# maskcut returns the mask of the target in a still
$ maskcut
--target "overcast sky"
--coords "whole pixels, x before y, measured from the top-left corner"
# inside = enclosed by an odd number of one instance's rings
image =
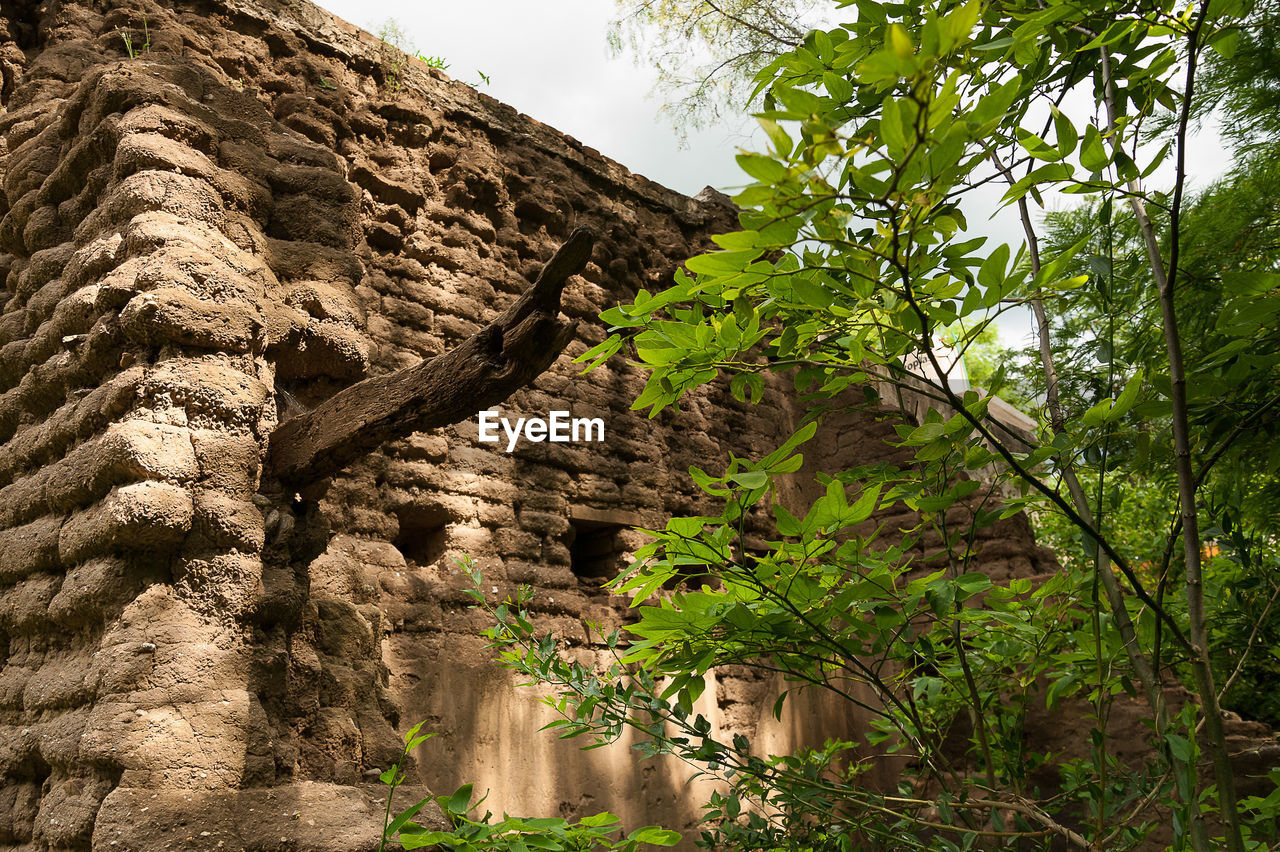
[[[473,84],[482,72],[492,81],[479,88],[486,93],[602,152],[631,170],[685,194],[694,194],[709,184],[721,188],[744,182],[733,159],[739,145],[747,145],[753,122],[747,119],[732,127],[724,126],[691,134],[685,149],[668,120],[658,114],[662,102],[650,96],[655,75],[649,67],[636,66],[629,56],[611,57],[605,36],[613,8],[612,0],[556,0],[552,3],[534,3],[527,0],[469,0],[465,3],[413,0],[320,0],[319,5],[373,33],[389,18],[394,18],[423,54],[442,57],[450,64],[446,74]]]
[[[614,10],[613,0],[556,0],[552,3],[535,3],[524,0],[469,0],[465,3],[424,0],[319,0],[319,5],[372,33],[393,17],[420,52],[449,61],[449,75],[474,84],[483,72],[490,80],[481,90],[599,151],[637,173],[689,195],[709,185],[728,192],[747,182],[733,159],[740,148],[763,147],[749,118],[690,133],[684,144],[660,109],[661,101],[652,93],[656,74],[650,66],[635,64],[629,55],[612,56],[605,35]],[[996,211],[1002,191],[993,187],[966,205],[971,230],[999,242],[1022,243],[1022,232],[1014,208]],[[1194,138],[1189,163],[1200,185],[1218,175],[1228,162],[1216,132]],[[1008,345],[1021,345],[1030,330],[1029,312],[1021,312],[1000,323],[1001,336]],[[1075,203],[1065,196],[1046,199],[1049,206]]]

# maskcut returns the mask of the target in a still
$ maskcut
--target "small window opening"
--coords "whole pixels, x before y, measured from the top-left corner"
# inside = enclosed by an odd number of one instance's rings
[[[407,506],[397,512],[399,532],[393,543],[409,563],[421,566],[434,564],[443,556],[446,549],[449,517],[448,513],[438,507],[422,506]]]
[[[625,527],[621,525],[587,520],[573,519],[570,525],[568,546],[570,551],[571,570],[584,584],[601,585],[616,576],[620,570],[620,562],[624,549],[619,539],[619,532]]]

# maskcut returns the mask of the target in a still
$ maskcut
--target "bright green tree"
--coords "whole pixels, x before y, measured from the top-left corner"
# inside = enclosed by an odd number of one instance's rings
[[[754,184],[740,194],[741,229],[715,238],[722,249],[690,259],[672,287],[605,312],[615,334],[585,357],[598,363],[627,347],[650,374],[635,407],[657,412],[720,377],[745,401],[761,398],[765,372],[787,375],[811,406],[804,426],[773,454],[690,475],[724,506],[719,515],[671,519],[614,589],[633,596],[640,621],[607,642],[617,659],[605,672],[560,657],[554,637],[538,637],[521,600],[496,608],[493,638],[507,665],[553,687],[563,733],[612,740],[627,725],[648,733],[641,749],[688,759],[726,783],[709,803],[706,846],[772,849],[1141,847],[1163,812],[1174,849],[1261,849],[1274,840],[1280,795],[1239,802],[1225,737],[1210,634],[1205,542],[1214,536],[1216,488],[1269,402],[1261,390],[1274,380],[1280,278],[1221,245],[1217,285],[1200,288],[1191,258],[1199,206],[1188,193],[1186,143],[1208,54],[1230,57],[1258,22],[1245,1],[940,2],[935,8],[864,0],[839,5],[843,25],[811,32],[759,74],[770,151],[738,157]],[[752,665],[859,705],[877,719],[863,739],[787,755],[757,754],[742,736],[722,742],[693,707],[709,671],[720,665]],[[778,504],[775,477],[795,472],[823,414],[852,388],[879,386],[927,396],[935,408],[898,431],[912,464],[844,469],[824,478],[825,494],[800,514]],[[1028,440],[987,415],[991,396],[953,386],[938,346],[948,328],[962,350],[1006,307],[1028,304],[1038,317],[1045,426]],[[974,569],[975,539],[1001,516],[1026,509],[1056,517],[1077,539],[1061,573],[1036,587],[1024,578],[998,584]],[[1072,696],[1088,701],[1096,716],[1076,759],[1036,753],[1020,734],[1029,707]],[[963,196],[989,182],[1002,182],[1026,229],[1022,245],[990,247],[966,234]],[[1144,701],[1153,736],[1149,761],[1138,767],[1118,760],[1100,727],[1114,701]],[[1168,570],[1153,572],[1109,486],[1135,478],[1167,489],[1146,507]],[[1072,243],[1038,229],[1032,208],[1049,190],[1083,196],[1088,232]],[[900,540],[852,532],[878,510],[915,511],[920,523]],[[886,791],[865,780],[867,748],[905,757],[900,789]],[[1111,323],[1073,330],[1049,323],[1089,302]],[[1176,705],[1156,675],[1171,668],[1188,684],[1193,700]],[[1094,354],[1070,363],[1054,333],[1092,340]],[[1145,326],[1119,333],[1121,290]],[[1251,475],[1275,479],[1280,457],[1250,457]],[[924,536],[943,544],[925,563],[909,555]],[[1037,787],[1030,766],[1056,770],[1056,789]],[[1165,162],[1173,183],[1153,192],[1144,183]],[[713,578],[696,589],[662,590],[690,574]],[[765,534],[768,552],[748,552],[747,531]],[[997,369],[985,394],[1000,393],[1003,377]]]
[[[694,127],[724,115],[742,115],[750,99],[754,79],[759,69],[798,46],[808,30],[822,22],[826,4],[812,0],[615,0],[617,16],[608,36],[615,52],[630,50],[637,61],[652,65],[658,74],[657,87],[667,99],[663,108],[679,127]]]
[[[1280,331],[1238,335],[1241,306],[1247,323],[1250,301],[1241,293],[1273,287],[1280,267],[1280,165],[1275,106],[1280,80],[1276,35],[1280,22],[1280,3],[1260,3],[1218,51],[1205,56],[1203,93],[1191,104],[1191,116],[1217,115],[1235,158],[1224,177],[1188,197],[1181,214],[1179,261],[1181,284],[1174,293],[1189,371],[1188,418],[1215,447],[1202,457],[1198,500],[1206,520],[1206,582],[1211,660],[1229,708],[1280,727],[1280,564],[1274,545],[1280,536],[1280,357]],[[1047,238],[1053,252],[1083,243],[1069,271],[1089,277],[1089,285],[1058,301],[1048,320],[1063,406],[1082,411],[1108,395],[1117,375],[1125,375],[1157,356],[1163,347],[1159,309],[1148,296],[1146,246],[1132,219],[1112,221],[1112,209],[1104,200],[1047,217]],[[1177,488],[1169,461],[1174,449],[1159,406],[1139,406],[1148,421],[1130,435],[1106,435],[1084,449],[1081,475],[1094,483],[1092,500],[1135,563],[1142,564],[1161,599],[1173,578],[1168,519],[1176,513]],[[1070,560],[1077,551],[1081,532],[1053,513],[1041,513],[1041,531]],[[1017,369],[1033,395],[1046,392],[1043,373]],[[1155,124],[1166,130],[1174,125],[1167,114]],[[1170,234],[1162,231],[1162,249],[1168,254]]]

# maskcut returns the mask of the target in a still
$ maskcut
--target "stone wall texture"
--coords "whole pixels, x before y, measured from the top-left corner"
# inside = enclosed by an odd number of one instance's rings
[[[732,223],[733,210],[714,192],[688,199],[631,173],[592,150],[414,61],[402,66],[378,41],[300,0],[5,0],[0,10],[0,720],[0,850],[363,850],[375,848],[383,801],[376,775],[398,756],[401,732],[421,719],[440,734],[420,750],[409,795],[475,781],[495,811],[575,816],[609,807],[630,823],[690,827],[699,814],[678,766],[633,764],[625,749],[585,752],[536,732],[550,712],[489,664],[453,558],[473,557],[497,596],[531,583],[538,617],[584,654],[594,653],[584,623],[622,619],[598,580],[640,543],[627,524],[653,525],[704,506],[686,471],[776,446],[798,414],[780,389],[748,408],[716,386],[655,421],[628,409],[644,378],[620,357],[585,377],[568,360],[603,338],[598,311],[668,279],[678,263]],[[601,235],[590,264],[565,290],[563,313],[580,320],[578,336],[554,368],[503,406],[514,417],[560,409],[606,421],[606,441],[596,444],[480,444],[475,421],[391,443],[342,474],[317,504],[269,489],[260,468],[274,425],[363,377],[418,363],[464,340],[513,300],[576,224]],[[703,698],[718,722],[777,745],[857,730],[860,723],[817,701],[797,701],[779,723],[768,714],[778,684],[729,670]],[[890,456],[891,423],[854,408],[829,418],[810,449],[809,470]],[[988,531],[981,564],[996,577],[1035,576],[1054,567],[1018,516]],[[786,499],[807,499],[801,476]]]

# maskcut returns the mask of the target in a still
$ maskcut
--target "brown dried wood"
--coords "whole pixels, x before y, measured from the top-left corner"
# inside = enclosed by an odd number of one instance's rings
[[[584,269],[596,240],[589,228],[577,228],[541,271],[532,286],[512,306],[456,348],[423,363],[388,374],[371,377],[342,390],[312,410],[282,422],[270,436],[267,470],[288,489],[301,491],[333,475],[387,441],[459,422],[505,399],[547,370],[573,336],[576,324],[559,316],[560,295],[568,278]]]

